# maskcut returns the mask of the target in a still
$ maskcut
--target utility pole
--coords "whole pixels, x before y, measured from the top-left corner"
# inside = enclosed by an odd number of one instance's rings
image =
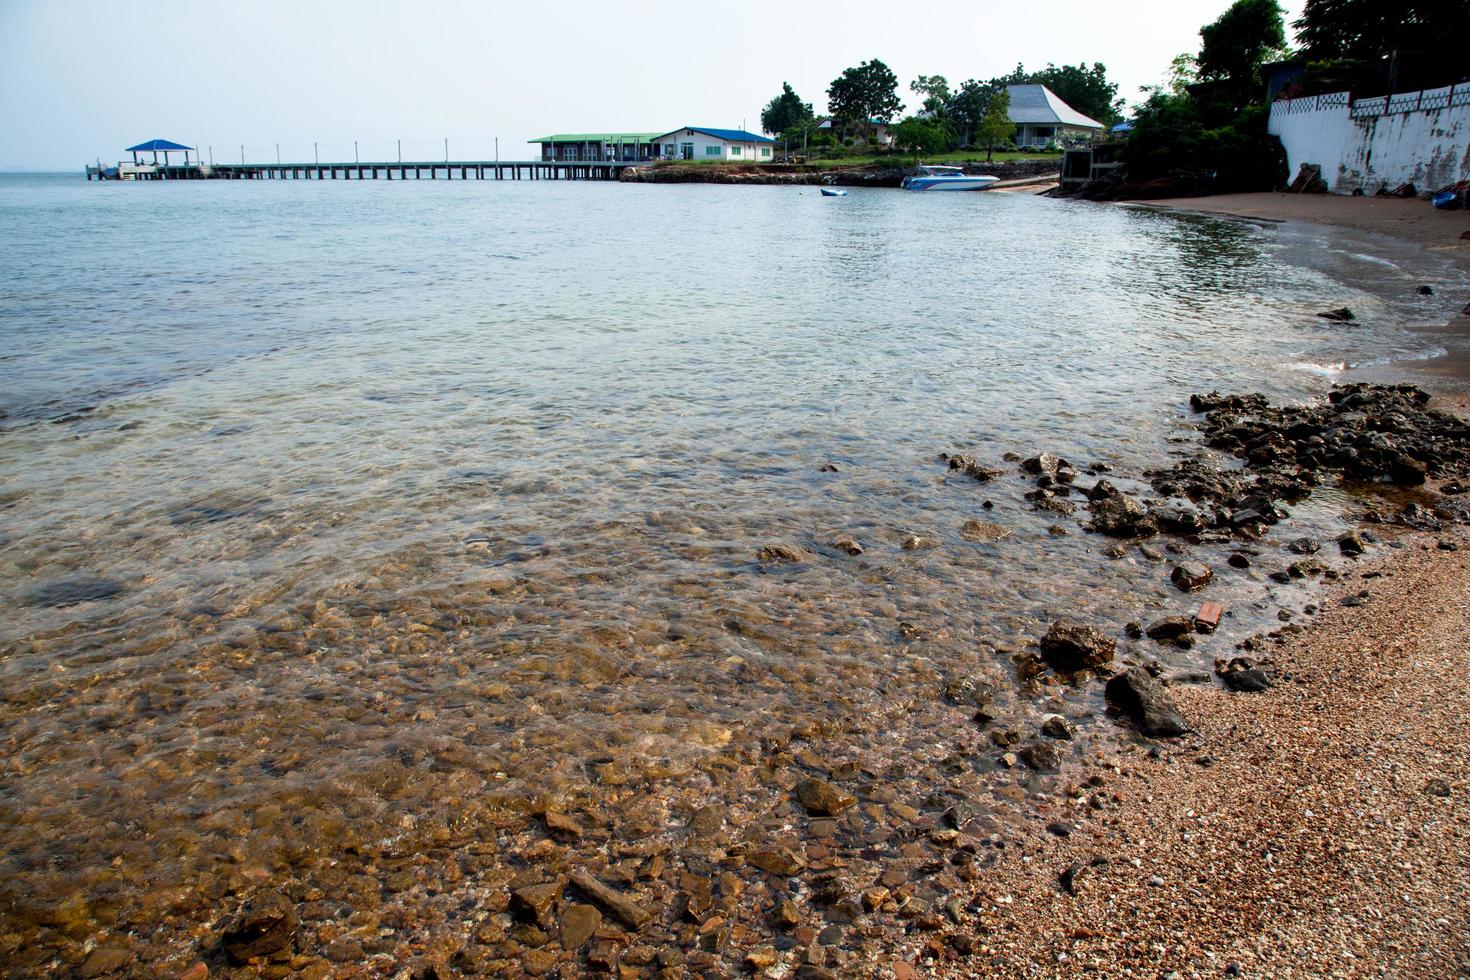
[[[280,157],[280,150],[279,145],[278,143],[275,144],[276,162],[278,166],[281,162]]]
[[[358,141],[354,140],[354,162],[359,163],[360,161],[358,151]]]
[[[316,164],[319,164],[319,147],[318,143],[314,141],[314,160]]]
[[[448,163],[449,161],[448,140],[445,137],[444,142],[445,162]]]
[[[241,162],[242,168],[245,164],[245,150],[243,145],[240,146],[241,156]]]
[[[401,140],[400,138],[397,142],[398,151],[397,152],[398,158],[398,162],[402,164]]]
[[[498,139],[498,135],[495,139],[495,159],[497,163],[499,162]]]
[[[212,168],[214,165],[212,150],[212,145],[208,146],[208,150],[210,165]]]

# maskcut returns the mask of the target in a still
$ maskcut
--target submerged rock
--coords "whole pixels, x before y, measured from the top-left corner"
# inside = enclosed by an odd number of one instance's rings
[[[1088,625],[1073,619],[1065,618],[1054,622],[1040,642],[1042,656],[1054,668],[1069,672],[1087,668],[1102,666],[1112,662],[1116,648],[1116,643],[1113,638]]]
[[[1090,527],[1093,531],[1115,537],[1136,537],[1152,535],[1158,532],[1158,522],[1137,499],[1121,492],[1117,492],[1093,501],[1090,505],[1093,515]]]
[[[1110,679],[1105,688],[1106,698],[1139,724],[1145,734],[1164,737],[1184,735],[1192,729],[1180,713],[1162,683],[1142,667],[1132,667]]]
[[[801,804],[809,814],[820,816],[833,816],[854,805],[856,799],[826,780],[811,778],[799,783],[796,788],[796,794]]]
[[[989,522],[972,519],[966,521],[961,528],[961,536],[967,540],[979,542],[993,542],[1005,539],[1011,535],[1011,529]]]
[[[222,936],[222,947],[231,960],[241,965],[253,957],[269,955],[288,948],[293,941],[300,923],[294,905],[279,892],[268,891],[255,895],[224,930]]]
[[[1171,580],[1181,591],[1192,592],[1202,589],[1209,584],[1213,577],[1213,572],[1208,566],[1196,561],[1187,561],[1179,564],[1174,568],[1171,574]]]

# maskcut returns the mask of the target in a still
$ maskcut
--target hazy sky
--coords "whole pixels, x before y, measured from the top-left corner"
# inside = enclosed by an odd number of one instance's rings
[[[67,0],[0,0],[0,167],[76,169],[98,157],[115,162],[126,146],[157,136],[212,149],[217,159],[271,159],[279,142],[283,159],[311,160],[315,140],[324,159],[350,159],[357,139],[362,159],[393,159],[400,138],[407,158],[440,158],[446,136],[454,158],[490,158],[498,136],[502,159],[530,157],[525,140],[548,132],[670,130],[686,124],[758,129],[760,110],[785,80],[822,113],[827,84],[847,66],[880,57],[899,75],[903,95],[917,73],[987,79],[1015,67],[1102,61],[1130,101],[1141,85],[1159,82],[1174,54],[1198,50],[1198,28],[1220,14],[1228,0],[1060,0],[1002,4],[984,0],[820,3],[631,0],[486,2],[270,0],[117,3]],[[1299,14],[1302,0],[1284,3],[1289,19]]]

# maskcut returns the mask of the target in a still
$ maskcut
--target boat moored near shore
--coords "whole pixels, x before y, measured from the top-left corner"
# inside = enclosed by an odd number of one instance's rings
[[[984,191],[1000,179],[989,175],[967,175],[961,167],[939,166],[920,166],[917,174],[904,177],[900,186],[904,189],[915,191]]]

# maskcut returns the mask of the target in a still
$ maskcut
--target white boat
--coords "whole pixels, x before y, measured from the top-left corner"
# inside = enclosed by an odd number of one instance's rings
[[[821,196],[834,197],[848,196],[848,191],[844,189],[834,189],[824,187],[820,189]]]
[[[920,166],[916,175],[903,177],[900,187],[914,191],[983,191],[998,181],[997,177],[986,175],[966,175],[961,167],[934,166]]]

